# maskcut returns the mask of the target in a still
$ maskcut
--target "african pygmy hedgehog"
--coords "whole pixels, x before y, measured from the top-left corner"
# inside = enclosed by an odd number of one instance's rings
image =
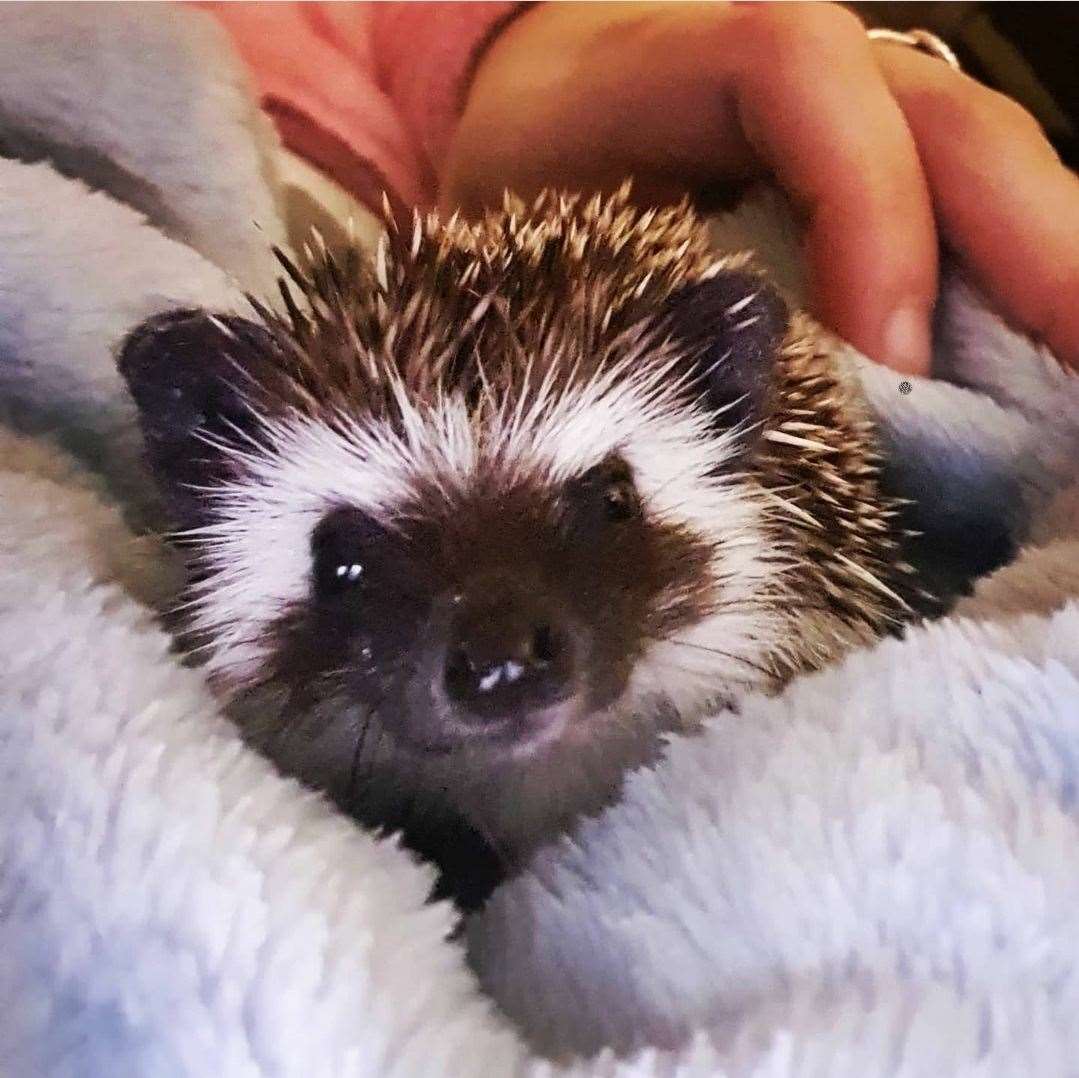
[[[624,192],[603,200],[543,194],[530,207],[514,199],[479,223],[416,216],[413,230],[391,230],[374,259],[309,252],[302,270],[283,257],[285,315],[253,301],[253,319],[188,309],[155,317],[126,340],[119,363],[139,408],[149,454],[190,557],[189,628],[253,744],[369,822],[401,830],[447,869],[466,836],[480,836],[500,861],[518,864],[535,846],[611,800],[626,769],[654,759],[665,731],[692,729],[706,710],[749,689],[767,689],[901,623],[915,586],[901,555],[895,507],[879,490],[873,431],[822,330],[786,305],[744,256],[714,260],[703,223],[687,208],[639,211]],[[480,872],[468,855],[455,868],[465,882]]]

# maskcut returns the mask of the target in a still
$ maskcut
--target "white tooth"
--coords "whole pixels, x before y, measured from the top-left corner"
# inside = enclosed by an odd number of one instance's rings
[[[506,662],[503,667],[505,679],[510,682],[516,681],[523,673],[523,665],[511,660]]]

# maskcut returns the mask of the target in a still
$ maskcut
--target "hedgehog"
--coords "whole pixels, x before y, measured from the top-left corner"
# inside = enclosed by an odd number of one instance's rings
[[[153,316],[123,342],[118,362],[138,409],[149,464],[166,498],[189,568],[183,634],[252,745],[369,825],[394,832],[441,868],[445,891],[468,903],[526,862],[534,849],[615,800],[627,771],[655,762],[668,735],[695,731],[709,711],[755,691],[774,692],[793,676],[902,626],[916,610],[917,580],[903,557],[898,503],[883,492],[873,426],[830,336],[806,314],[791,308],[746,255],[715,257],[704,221],[688,206],[636,209],[626,188],[607,198],[545,192],[529,204],[513,197],[479,221],[415,214],[411,228],[390,226],[375,256],[313,244],[296,262],[282,254],[281,302],[250,299],[252,316],[186,309]]]

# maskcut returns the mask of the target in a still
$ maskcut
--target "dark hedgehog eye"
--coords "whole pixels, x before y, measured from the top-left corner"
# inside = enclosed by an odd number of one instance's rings
[[[368,516],[357,509],[343,508],[332,512],[321,521],[312,535],[313,581],[316,597],[330,599],[355,589],[364,583],[368,573],[367,560],[377,534],[381,534],[381,528]]]
[[[572,501],[579,505],[587,505],[593,507],[592,511],[601,510],[603,519],[611,522],[625,522],[639,516],[641,509],[639,497],[628,466],[618,458],[613,458],[593,468],[569,485],[569,493]]]
[[[612,479],[607,484],[603,493],[605,511],[608,519],[619,522],[631,519],[639,513],[639,504],[636,489],[631,479],[626,476]]]

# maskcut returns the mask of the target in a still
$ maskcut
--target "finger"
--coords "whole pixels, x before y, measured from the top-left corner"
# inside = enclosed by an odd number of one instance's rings
[[[931,203],[914,142],[902,113],[882,77],[860,23],[842,9],[833,6],[809,5],[757,5],[749,10],[728,45],[742,60],[734,85],[740,117],[748,139],[807,218],[807,247],[815,309],[822,319],[867,354],[903,371],[925,373],[929,364],[930,316],[937,289],[937,243]]]
[[[1036,122],[1019,105],[930,57],[895,46],[880,49],[881,64],[918,143],[943,237],[972,276],[1008,317],[1046,343],[1060,359],[1079,370],[1079,178],[1062,165]]]
[[[552,183],[591,191],[616,189],[632,175],[636,202],[670,203],[716,179],[741,180],[758,165],[745,141],[723,84],[729,64],[722,42],[730,7],[724,3],[636,3],[534,5],[498,36],[476,73],[445,170],[444,201],[463,203],[470,209],[499,199],[507,184],[525,197]]]

